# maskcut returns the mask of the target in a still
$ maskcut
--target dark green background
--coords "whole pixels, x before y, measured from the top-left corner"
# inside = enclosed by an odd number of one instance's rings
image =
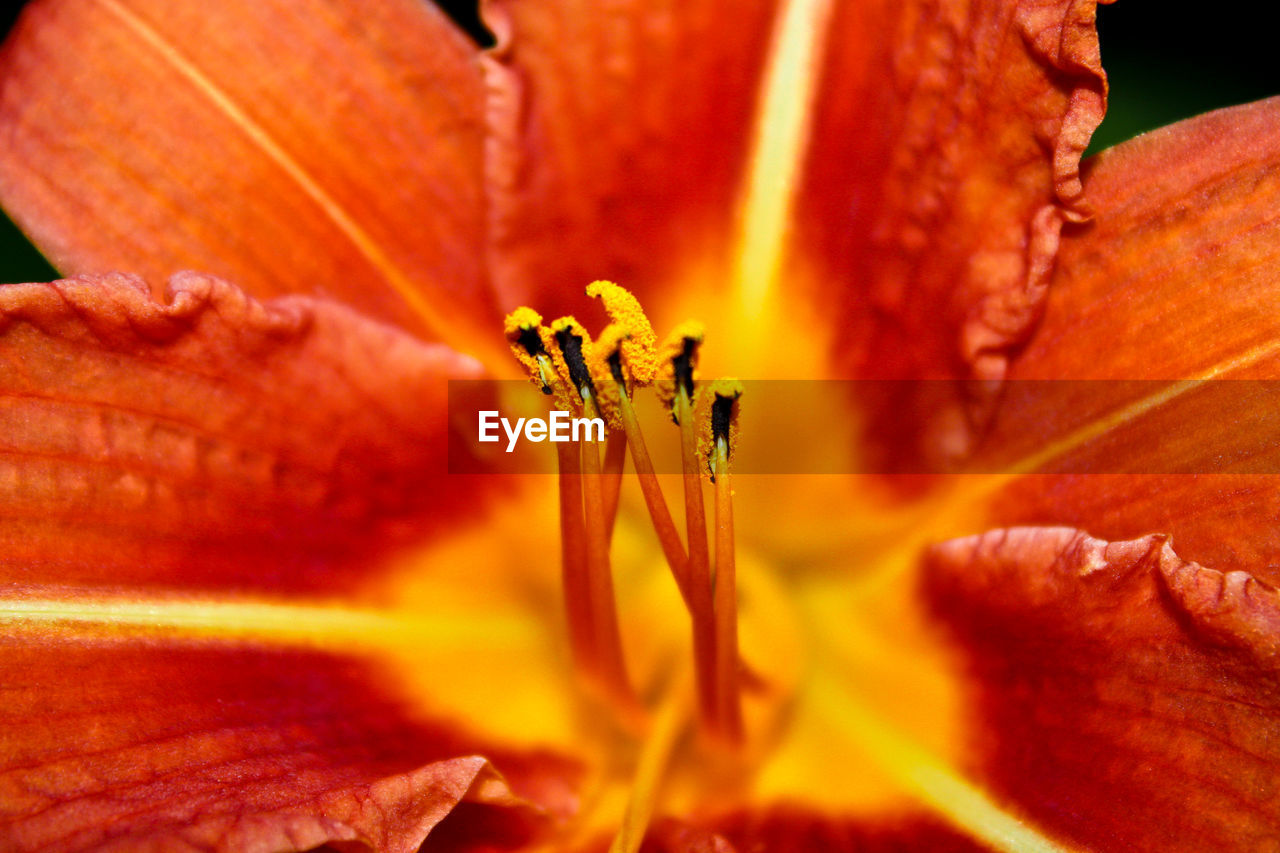
[[[1231,14],[1170,15],[1169,5],[1147,0],[1123,0],[1115,5],[1100,7],[1099,16],[1103,61],[1112,85],[1109,113],[1095,136],[1091,150],[1100,150],[1144,131],[1215,108],[1245,102],[1280,93],[1280,64],[1265,59],[1273,48],[1274,34],[1260,19],[1254,21],[1235,4],[1219,3],[1217,8]],[[0,282],[41,281],[57,275],[7,219],[0,220]],[[482,42],[487,36],[476,21],[474,1],[439,0],[444,7]],[[12,11],[0,13],[0,28],[6,33],[21,6],[14,6]]]

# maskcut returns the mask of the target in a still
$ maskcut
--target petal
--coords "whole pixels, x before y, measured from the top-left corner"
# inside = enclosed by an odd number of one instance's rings
[[[968,654],[973,677],[981,774],[993,789],[1018,802],[1035,820],[1089,848],[1151,850],[1264,850],[1280,833],[1276,782],[1280,751],[1280,692],[1274,674],[1280,647],[1280,594],[1242,572],[1223,573],[1180,559],[1162,536],[1108,544],[1070,528],[1012,528],[944,543],[930,551],[925,582],[935,609],[950,623]]]
[[[927,850],[937,853],[967,853],[984,849],[942,825],[917,816],[875,821],[864,819],[844,819],[808,810],[799,806],[788,806],[736,814],[716,821],[714,832],[671,821],[660,822],[645,841],[655,853],[733,853],[739,851],[768,850],[777,853],[806,853],[810,851],[828,851],[832,853],[890,853],[894,851]]]
[[[1176,379],[1208,374],[1269,377],[1270,372],[1255,367],[1280,349],[1280,316],[1273,310],[1280,284],[1277,268],[1280,195],[1280,97],[1206,114],[1139,137],[1089,160],[1086,191],[1097,215],[1094,222],[1066,232],[1044,321],[1015,363],[1012,378]],[[1097,342],[1119,340],[1142,345],[1099,349]]]
[[[1066,523],[1115,540],[1163,531],[1174,535],[1180,554],[1222,570],[1246,570],[1270,582],[1280,578],[1280,535],[1273,522],[1280,510],[1280,488],[1276,478],[1252,473],[1277,471],[1269,385],[1223,381],[1200,387],[1152,381],[1201,377],[1223,380],[1274,378],[1280,370],[1280,275],[1280,171],[1280,98],[1202,116],[1141,137],[1102,154],[1091,162],[1086,186],[1098,218],[1065,238],[1044,322],[1010,371],[1013,380],[1107,380],[1073,383],[1072,402],[1048,418],[1042,407],[1004,408],[998,413],[989,442],[1028,447],[1033,471],[1128,471],[1127,476],[1022,476],[1002,485],[986,519],[995,524]],[[1156,476],[1174,470],[1200,474]]]
[[[257,297],[294,292],[331,294],[372,314],[482,352],[497,317],[483,276],[483,93],[473,47],[432,4],[413,0],[355,4],[318,0],[224,3],[208,8],[149,0],[45,1],[31,4],[0,57],[0,125],[9,153],[0,164],[0,202],[66,274],[131,269],[156,282],[175,269],[198,268],[239,282]]]
[[[119,275],[0,287],[0,542],[4,542],[4,579],[10,583],[179,588],[334,591],[370,570],[379,555],[408,538],[419,538],[477,507],[463,479],[444,480],[446,377],[476,375],[477,365],[438,345],[421,345],[404,334],[334,306],[295,296],[265,306],[218,279],[187,273],[173,277],[166,303],[155,302],[139,279]]]
[[[1003,351],[1035,316],[1063,218],[1082,216],[1075,165],[1102,113],[1103,85],[1093,27],[1093,0],[964,4],[773,3],[680,5],[492,2],[486,8],[500,46],[486,59],[491,109],[494,276],[502,300],[530,300],[552,312],[573,309],[583,283],[602,276],[625,281],[669,323],[677,309],[729,314],[728,295],[743,296],[760,245],[792,239],[785,298],[815,290],[839,339],[844,368],[890,374],[967,372],[966,358],[985,376],[998,374]],[[760,141],[784,125],[797,97],[802,100],[791,141],[769,148]],[[759,235],[748,224],[756,207],[780,212]],[[921,354],[918,364],[893,362],[905,339]],[[869,331],[892,310],[894,324],[873,341]],[[794,217],[786,216],[795,182],[800,188]],[[773,63],[774,50],[800,60]],[[741,338],[749,322],[725,332]]]
[[[1079,158],[1105,109],[1105,79],[1099,63],[1094,0],[984,0],[980,2],[840,4],[832,31],[853,35],[829,53],[798,212],[798,260],[820,284],[819,298],[835,302],[840,312],[838,347],[846,368],[864,377],[1003,376],[1008,348],[1021,341],[1040,313],[1063,221],[1087,218],[1078,173]]]
[[[512,306],[528,300],[547,316],[571,312],[585,301],[582,288],[597,278],[621,281],[650,305],[670,302],[678,287],[713,287],[714,280],[686,281],[691,265],[707,252],[722,253],[746,156],[752,108],[776,3],[769,0],[599,4],[590,0],[559,0],[553,3],[490,0],[484,4],[485,18],[499,44],[486,58],[491,146],[488,178],[493,210],[494,281],[501,301]]]
[[[0,681],[7,689],[0,759],[0,849],[308,849],[326,842],[359,842],[374,849],[411,850],[460,800],[502,806],[503,817],[477,805],[460,813],[451,835],[528,836],[530,816],[487,765],[493,759],[519,795],[565,810],[576,771],[536,749],[509,752],[491,736],[470,736],[456,723],[489,692],[451,677],[469,665],[512,657],[494,622],[532,647],[523,620],[513,626],[478,610],[443,614],[439,588],[408,603],[392,581],[425,557],[406,546],[482,514],[467,481],[445,475],[445,377],[477,375],[475,362],[333,305],[294,296],[263,305],[218,279],[186,272],[174,277],[165,303],[156,302],[140,279],[116,275],[0,288],[0,540],[6,546],[0,568]],[[546,660],[525,654],[513,665],[547,673]],[[487,640],[470,657],[465,621]],[[485,584],[489,609],[503,607],[497,581]]]
[[[328,843],[356,842],[355,850],[414,851],[438,822],[461,801],[486,805],[467,814],[470,835],[484,837],[493,823],[527,838],[545,822],[545,811],[522,796],[539,796],[546,805],[559,807],[568,766],[548,758],[510,758],[457,732],[415,720],[365,663],[311,652],[173,643],[68,642],[66,631],[32,635],[9,624],[0,643],[0,681],[5,684],[4,724],[0,728],[0,847],[14,851],[141,850],[302,851]],[[476,750],[504,759],[510,775],[501,778]]]

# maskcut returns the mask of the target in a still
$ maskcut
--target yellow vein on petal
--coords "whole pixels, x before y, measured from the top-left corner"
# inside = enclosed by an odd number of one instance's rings
[[[1280,341],[1268,341],[1245,352],[1206,368],[1192,378],[1172,381],[1166,387],[1130,403],[1094,421],[1079,428],[1011,466],[1009,472],[1001,481],[1038,471],[1051,462],[1165,405],[1211,381],[1217,380],[1233,372],[1253,366],[1270,357],[1280,355]]]
[[[1206,368],[1193,378],[1170,381],[1167,386],[1080,427],[1036,452],[1010,465],[1007,472],[989,475],[963,475],[953,487],[918,505],[909,530],[880,564],[882,568],[862,574],[857,581],[857,589],[870,595],[914,568],[919,553],[929,545],[959,535],[978,532],[984,522],[979,508],[983,500],[1018,478],[1036,473],[1047,465],[1127,424],[1131,423],[1207,383],[1280,355],[1280,340],[1271,340]]]
[[[509,372],[509,356],[495,347],[477,351],[478,343],[489,339],[482,334],[468,335],[460,317],[444,314],[425,297],[408,274],[388,256],[373,237],[280,145],[262,125],[255,121],[223,90],[188,59],[157,30],[116,0],[98,0],[101,6],[159,55],[180,75],[201,93],[298,185],[301,190],[314,202],[420,318],[429,332],[438,340],[462,352],[471,354],[500,376]]]
[[[982,791],[910,741],[902,737],[859,702],[845,698],[845,724],[859,733],[861,743],[872,758],[953,825],[971,837],[1002,851],[1058,853],[1067,849],[1031,826],[1000,808]]]
[[[857,694],[828,679],[821,680],[816,689],[838,694],[823,706],[840,708],[839,728],[852,736],[868,757],[907,790],[964,834],[997,850],[1013,853],[1064,853],[1071,849],[1048,837],[1035,827],[1004,810],[982,791],[943,762],[902,735],[862,702]]]
[[[429,642],[435,647],[507,644],[524,638],[523,621],[498,614],[450,614],[352,608],[344,605],[250,601],[189,600],[97,597],[81,601],[52,598],[0,598],[0,624],[8,633],[33,632],[46,636],[55,631],[70,637],[89,632],[95,637],[125,641],[153,638],[157,636],[294,647],[379,648]]]
[[[815,98],[829,27],[831,0],[789,0],[779,5],[768,62],[761,83],[754,119],[752,145],[740,201],[741,218],[736,245],[732,285],[747,319],[759,316],[780,271],[797,188],[808,147]]]

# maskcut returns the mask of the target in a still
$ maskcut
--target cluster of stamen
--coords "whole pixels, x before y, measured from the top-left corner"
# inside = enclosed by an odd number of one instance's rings
[[[706,733],[733,744],[741,740],[734,541],[729,464],[736,438],[740,384],[733,380],[697,382],[698,351],[704,337],[700,323],[679,324],[661,345],[636,298],[613,282],[596,281],[587,287],[587,295],[600,299],[611,321],[595,340],[575,318],[563,317],[545,326],[539,313],[523,306],[506,317],[505,333],[514,355],[528,371],[533,382],[561,408],[586,417],[601,417],[608,427],[603,456],[593,442],[558,443],[563,588],[573,660],[584,684],[607,699],[626,719],[643,719],[645,712],[628,675],[620,637],[610,563],[610,548],[625,458],[629,452],[653,527],[691,621],[699,719]],[[634,407],[635,393],[652,385],[680,431],[687,536],[682,543],[655,472]],[[715,484],[714,563],[708,541],[702,486],[704,475]]]

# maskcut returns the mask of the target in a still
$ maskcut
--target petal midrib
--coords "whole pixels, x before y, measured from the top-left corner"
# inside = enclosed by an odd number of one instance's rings
[[[52,627],[64,629],[67,639],[98,629],[109,629],[111,639],[136,640],[153,635],[158,629],[170,637],[207,640],[211,639],[271,646],[377,650],[419,643],[468,647],[478,644],[511,642],[520,638],[521,620],[498,613],[447,614],[357,608],[340,604],[206,599],[202,600],[105,596],[91,600],[49,597],[25,596],[18,598],[0,598],[0,623],[10,632],[46,632]],[[81,589],[65,595],[92,595]]]

